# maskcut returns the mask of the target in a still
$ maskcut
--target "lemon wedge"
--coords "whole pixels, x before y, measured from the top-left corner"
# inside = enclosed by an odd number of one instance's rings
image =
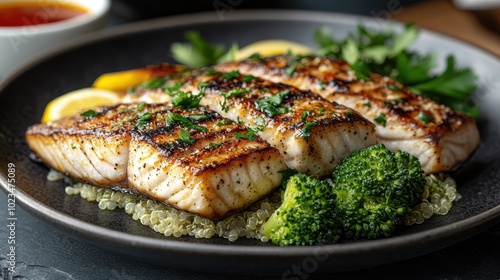
[[[149,80],[153,77],[151,72],[143,68],[135,69],[123,71],[106,73],[98,77],[93,83],[92,87],[102,89],[119,92],[128,90],[127,89]]]
[[[241,60],[247,58],[256,53],[260,54],[262,56],[269,56],[283,54],[287,53],[289,51],[294,54],[303,55],[312,53],[313,51],[310,47],[300,44],[296,42],[285,40],[273,39],[271,40],[264,40],[255,42],[248,45],[244,47],[237,51],[235,55],[235,60]]]
[[[42,117],[42,122],[54,121],[63,117],[72,115],[78,112],[98,106],[112,105],[118,103],[120,100],[120,95],[113,91],[91,88],[84,88],[78,90],[72,91],[56,98],[47,104]]]

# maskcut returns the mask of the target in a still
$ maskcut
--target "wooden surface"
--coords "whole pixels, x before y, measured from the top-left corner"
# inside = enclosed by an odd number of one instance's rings
[[[500,22],[500,9],[484,11],[478,16],[478,12],[460,10],[453,5],[451,1],[445,0],[434,0],[425,2],[408,7],[398,14],[394,15],[394,19],[406,22],[412,22],[419,26],[453,36],[476,45],[500,56],[500,26],[495,25]],[[491,29],[487,28],[480,22],[489,20]],[[491,30],[497,28],[497,31]]]

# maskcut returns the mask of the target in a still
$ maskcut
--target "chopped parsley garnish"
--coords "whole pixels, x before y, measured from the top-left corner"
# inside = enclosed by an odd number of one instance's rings
[[[247,58],[253,60],[258,61],[262,61],[262,58],[260,54],[258,53],[254,53]]]
[[[394,107],[394,103],[393,105],[392,101],[384,101],[383,104],[384,102],[385,106],[389,108],[393,108]]]
[[[205,72],[206,75],[212,75],[217,76],[222,74],[222,73],[212,68],[208,69]]]
[[[237,96],[240,96],[248,92],[249,91],[238,87],[226,92],[222,92],[224,99],[220,104],[223,111],[226,112],[228,111],[227,103],[227,99]]]
[[[145,109],[146,105],[146,103],[141,103],[137,106],[137,110],[140,112],[141,112]]]
[[[311,132],[312,127],[317,123],[313,122],[309,122],[308,120],[298,135],[302,138],[307,140],[311,133]]]
[[[205,94],[201,93],[196,95],[192,94],[192,92],[186,92],[177,90],[168,94],[171,96],[172,100],[172,105],[176,107],[187,109],[196,108],[199,104],[204,95]]]
[[[325,108],[318,108],[318,112],[317,115],[320,116],[324,116],[325,112]]]
[[[245,75],[242,80],[245,82],[249,82],[256,79],[258,78],[252,75]]]
[[[266,123],[264,119],[260,117],[256,117],[254,120],[254,124],[258,127],[260,131],[264,130],[266,126]]]
[[[295,60],[291,60],[286,69],[285,68],[285,73],[287,76],[291,76],[295,71],[296,67],[296,62]]]
[[[369,102],[365,102],[363,105],[366,107],[371,108],[371,103]]]
[[[381,113],[374,118],[374,119],[377,123],[382,124],[385,128],[386,124],[386,117],[385,113]]]
[[[388,83],[387,88],[391,90],[400,92],[401,90],[400,88],[395,85],[391,84],[389,84]]]
[[[455,110],[460,111],[476,118],[479,112],[472,99],[472,94],[475,90],[477,85],[477,78],[472,69],[456,67],[454,56],[448,56],[445,62],[446,66],[444,72],[436,72],[436,57],[435,53],[422,54],[413,49],[409,48],[419,35],[419,29],[411,24],[407,24],[401,34],[391,30],[379,31],[372,31],[361,25],[357,26],[357,31],[339,40],[333,38],[331,29],[327,27],[316,30],[314,38],[320,47],[319,54],[342,59],[348,62],[358,78],[368,80],[371,73],[377,73],[381,75],[390,77],[407,87],[414,92],[428,97]],[[387,88],[396,91],[402,91],[395,85],[389,84]]]
[[[92,110],[88,110],[80,114],[80,116],[87,117],[94,117],[98,115],[98,113],[96,111]]]
[[[137,114],[138,119],[136,121],[134,124],[136,127],[140,127],[146,125],[150,120],[153,116],[151,113],[146,111],[147,112],[142,112]]]
[[[433,117],[422,111],[420,111],[417,117],[417,118],[425,124],[429,124],[428,123],[433,121]]]
[[[218,147],[222,145],[223,143],[224,142],[218,143],[214,143],[213,142],[209,143],[209,146],[212,147]]]
[[[240,72],[237,70],[233,70],[233,71],[226,73],[225,73],[220,76],[225,80],[232,80],[237,78],[240,77]]]
[[[204,91],[206,87],[210,86],[210,84],[206,82],[199,82],[198,87],[198,88],[200,91]]]
[[[166,120],[167,125],[172,125],[177,122],[187,128],[200,131],[203,132],[207,131],[207,127],[197,125],[193,123],[194,122],[190,120],[190,117],[184,117],[180,115],[169,112],[168,112]]]
[[[190,143],[188,144],[192,144],[196,141],[193,139],[191,139],[191,136],[189,131],[182,129],[180,131],[179,138],[175,139],[176,141]]]
[[[269,117],[273,117],[279,114],[281,114],[289,112],[288,108],[278,106],[282,104],[284,97],[290,94],[290,90],[288,89],[283,91],[282,91],[275,94],[269,97],[265,98],[255,101],[256,106]]]
[[[155,77],[150,80],[145,82],[140,85],[143,88],[150,89],[154,89],[159,88],[163,86],[167,80],[168,79],[164,78]]]
[[[188,118],[192,120],[198,121],[201,120],[205,120],[209,118],[209,116],[204,114],[192,114],[194,115],[189,115]]]
[[[186,31],[185,36],[190,43],[176,43],[172,44],[170,49],[174,59],[183,64],[192,67],[199,67],[203,66],[216,64],[224,55],[226,51],[224,46],[219,44],[211,44],[202,38],[202,37],[198,32],[194,31]]]
[[[221,119],[223,120],[218,120],[216,124],[216,126],[227,125],[228,125],[232,123],[233,122],[227,119]]]
[[[235,134],[236,138],[239,139],[247,139],[250,141],[251,141],[255,140],[258,136],[257,132],[259,131],[253,128],[248,128],[246,134],[240,133],[239,132]]]
[[[311,115],[312,111],[310,110],[307,110],[303,111],[300,117],[303,121],[304,120],[308,117],[307,116]]]
[[[176,82],[175,84],[171,85],[167,85],[163,87],[163,89],[167,94],[171,94],[171,93],[180,89],[183,85],[183,83],[181,82]]]

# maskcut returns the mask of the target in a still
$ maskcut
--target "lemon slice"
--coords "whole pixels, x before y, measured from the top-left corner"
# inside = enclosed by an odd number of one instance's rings
[[[48,103],[44,111],[41,122],[46,122],[53,121],[63,117],[72,115],[78,112],[98,106],[112,105],[118,103],[120,100],[120,96],[115,92],[106,90],[91,88],[84,88],[67,93],[54,99]]]
[[[103,74],[96,79],[91,87],[102,89],[114,91],[125,91],[129,88],[135,86],[152,78],[152,73],[146,69],[140,68],[142,69],[135,69],[123,71],[107,73]]]
[[[289,51],[295,54],[303,55],[312,53],[313,50],[309,47],[305,45],[300,44],[296,42],[285,40],[280,40],[274,39],[272,40],[264,40],[255,42],[248,45],[244,47],[237,51],[235,55],[235,60],[241,60],[249,57],[253,54],[257,53],[263,56],[269,56],[283,54],[287,53]]]

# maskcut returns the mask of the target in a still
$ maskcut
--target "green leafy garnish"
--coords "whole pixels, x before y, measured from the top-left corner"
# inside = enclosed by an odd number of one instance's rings
[[[232,80],[238,78],[240,76],[240,72],[237,70],[233,70],[233,71],[222,74],[221,77],[226,80]]]
[[[137,114],[138,118],[134,124],[136,127],[140,127],[146,125],[150,120],[153,116],[151,113],[146,111],[147,112],[142,112]]]
[[[383,125],[385,128],[386,124],[386,117],[385,113],[381,113],[375,117],[374,120],[376,122]]]
[[[140,87],[148,89],[154,89],[159,88],[164,85],[167,80],[166,78],[153,77],[152,79],[141,84]]]
[[[312,127],[317,123],[313,122],[309,122],[308,120],[298,135],[302,138],[307,140],[311,133],[311,132]]]
[[[146,105],[146,103],[140,103],[137,107],[137,111],[141,112],[145,109]]]
[[[227,54],[224,46],[220,44],[212,44],[208,42],[196,31],[186,31],[185,36],[190,43],[173,43],[171,46],[171,52],[174,59],[181,63],[191,67],[198,67],[215,64],[224,61],[233,60],[234,54],[238,48],[237,44],[233,44]]]
[[[237,87],[226,92],[222,92],[224,99],[220,104],[223,111],[226,112],[228,111],[227,103],[227,99],[238,96],[240,96],[248,92],[248,90],[247,89],[243,89],[239,87]]]
[[[290,94],[290,90],[288,89],[283,91],[282,91],[275,94],[270,97],[265,98],[255,101],[255,103],[260,110],[270,117],[273,117],[279,114],[281,114],[289,112],[289,110],[288,109],[283,107],[279,107],[283,101],[285,96],[289,95]]]
[[[304,111],[303,111],[300,117],[303,121],[304,120],[313,112],[310,110],[306,110]]]
[[[227,125],[228,125],[232,123],[233,122],[227,119],[221,119],[223,120],[218,120],[216,124],[216,126]]]
[[[177,90],[169,93],[169,97],[170,95],[172,99],[172,105],[176,107],[187,109],[194,108],[198,107],[199,104],[204,95],[205,94],[201,93],[196,95],[192,94],[192,92],[186,92]]]
[[[189,144],[192,144],[196,141],[193,139],[191,139],[191,136],[189,131],[182,129],[180,131],[179,138],[177,138],[174,140],[181,142],[185,142]]]
[[[255,140],[258,136],[258,130],[249,127],[247,130],[247,133],[245,134],[239,132],[235,134],[236,138],[239,139],[246,139],[250,141],[251,141]]]
[[[433,117],[429,115],[422,111],[420,111],[417,117],[417,118],[425,124],[429,123],[429,122],[433,121]]]
[[[200,131],[202,132],[206,132],[207,128],[203,126],[196,125],[190,118],[191,117],[184,117],[180,115],[169,112],[168,112],[166,120],[167,125],[171,125],[177,122],[187,128]],[[196,120],[197,117],[194,117],[196,118],[192,120]],[[194,115],[197,116],[198,116],[199,115]]]
[[[359,79],[370,80],[370,73],[377,73],[384,76],[388,76],[403,84],[414,92],[428,97],[453,109],[475,117],[478,115],[478,110],[471,98],[472,94],[476,88],[477,78],[471,69],[467,68],[462,69],[456,68],[454,56],[448,56],[446,63],[446,69],[441,74],[435,71],[436,57],[433,53],[421,54],[408,48],[419,36],[419,29],[411,24],[407,24],[399,34],[391,30],[379,31],[371,31],[360,25],[355,33],[348,35],[345,39],[339,40],[334,39],[331,30],[327,28],[317,29],[313,37],[320,48],[318,54],[327,55],[342,59],[348,62]],[[400,91],[396,86],[388,85],[389,89]]]

